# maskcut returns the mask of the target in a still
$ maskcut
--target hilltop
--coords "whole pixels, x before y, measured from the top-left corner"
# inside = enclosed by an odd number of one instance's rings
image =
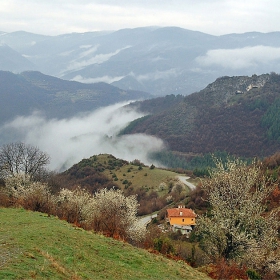
[[[276,73],[249,76],[222,77],[210,84],[204,89],[187,96],[181,100],[172,95],[154,100],[132,103],[131,106],[150,115],[134,121],[122,132],[123,134],[134,133],[145,133],[157,136],[164,140],[171,151],[187,156],[199,155],[217,151],[224,151],[239,156],[253,157],[257,156],[261,157],[271,155],[280,149],[279,131],[280,77]],[[167,107],[163,108],[160,104],[165,104],[169,100],[176,100]]]
[[[75,227],[54,217],[49,217],[45,214],[18,209],[14,209],[0,208],[1,221],[0,234],[1,245],[0,258],[0,279],[7,279],[124,279],[158,279],[159,275],[161,279],[194,279],[205,280],[210,278],[194,269],[182,261],[177,262],[166,258],[160,255],[154,255],[142,249],[138,249],[128,244],[87,231]]]
[[[114,188],[123,190],[126,195],[137,194],[137,199],[140,205],[138,213],[140,215],[148,214],[161,209],[168,204],[172,202],[177,202],[181,199],[185,198],[190,189],[180,182],[178,176],[183,174],[155,167],[154,165],[146,166],[138,160],[130,162],[120,159],[108,154],[99,154],[82,160],[65,171],[55,176],[54,182],[51,182],[54,189],[63,188],[74,188],[79,186],[88,190],[93,193],[102,188]]]

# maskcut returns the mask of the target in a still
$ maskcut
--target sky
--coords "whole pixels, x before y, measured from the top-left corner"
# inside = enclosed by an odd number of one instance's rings
[[[280,0],[0,0],[0,31],[6,32],[10,32],[22,30],[34,33],[48,35],[56,35],[75,32],[81,33],[91,31],[116,30],[127,28],[133,28],[147,26],[176,26],[215,35],[220,35],[232,33],[241,33],[253,31],[266,32],[280,31]]]

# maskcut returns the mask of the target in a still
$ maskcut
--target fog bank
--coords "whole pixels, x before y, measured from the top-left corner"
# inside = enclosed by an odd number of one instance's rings
[[[12,142],[19,141],[39,147],[43,151],[49,154],[51,158],[51,162],[49,167],[51,170],[62,171],[77,163],[84,158],[88,158],[93,155],[97,155],[103,153],[109,153],[116,157],[130,161],[137,159],[146,164],[150,165],[151,163],[148,158],[148,154],[153,151],[158,151],[164,148],[164,144],[162,140],[154,137],[142,134],[118,136],[117,135],[127,124],[133,120],[143,116],[144,115],[137,112],[123,107],[127,103],[120,103],[114,105],[102,108],[90,113],[78,116],[68,119],[54,119],[48,120],[38,112],[35,112],[31,115],[27,117],[20,116],[0,128],[1,135],[5,135],[5,142]]]

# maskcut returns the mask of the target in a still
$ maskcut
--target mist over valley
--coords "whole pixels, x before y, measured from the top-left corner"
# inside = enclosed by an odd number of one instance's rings
[[[277,132],[271,135],[274,119],[265,125],[263,120],[269,112],[273,103],[278,100],[278,77],[275,73],[279,72],[280,44],[278,32],[268,33],[250,32],[242,34],[232,34],[217,36],[176,27],[143,27],[113,31],[62,34],[58,36],[47,36],[20,31],[1,34],[0,62],[0,90],[1,142],[22,141],[35,145],[49,153],[52,159],[50,167],[56,170],[64,170],[78,161],[96,154],[109,153],[126,160],[138,159],[149,165],[168,166],[167,162],[151,155],[169,151],[175,156],[187,161],[219,150],[238,156],[253,157],[267,156],[278,150]],[[248,138],[254,144],[247,149]],[[138,101],[127,106],[133,100]]]
[[[6,135],[0,139],[7,143],[17,141],[36,146],[50,155],[51,160],[50,165],[51,170],[62,171],[70,167],[84,158],[103,153],[113,154],[115,156],[130,161],[137,159],[146,164],[153,164],[149,158],[149,153],[159,151],[164,148],[164,144],[162,140],[158,138],[144,134],[138,134],[118,136],[118,133],[128,125],[133,120],[143,116],[143,114],[127,108],[122,107],[128,103],[117,103],[117,104],[97,109],[96,111],[75,116],[65,119],[47,119],[38,112],[28,116],[19,116],[3,125],[0,129],[1,135]]]
[[[280,33],[280,2],[275,0],[263,1],[149,0],[99,0],[37,1],[1,0],[0,13],[0,279],[150,279],[158,280],[159,276],[165,279],[280,279]]]

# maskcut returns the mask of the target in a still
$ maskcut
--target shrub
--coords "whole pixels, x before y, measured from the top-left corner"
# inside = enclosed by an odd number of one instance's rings
[[[5,178],[6,191],[7,195],[14,199],[15,203],[23,207],[28,210],[50,213],[53,206],[53,197],[47,184],[44,183],[31,181],[30,176],[22,174],[17,174],[14,176]]]
[[[234,262],[233,261],[229,262],[228,263],[225,259],[221,259],[211,266],[210,264],[211,271],[209,272],[209,276],[214,279],[218,279],[225,280],[223,279],[232,280],[238,279],[243,280],[241,279],[247,280],[248,276],[246,272],[247,270],[245,266],[240,266]]]
[[[103,189],[95,193],[92,206],[94,210],[91,217],[88,218],[92,222],[87,221],[92,224],[94,230],[103,232],[109,236],[114,237],[120,238],[133,241],[139,241],[143,239],[145,235],[146,231],[145,226],[138,222],[137,213],[138,204],[136,196],[125,197],[122,191],[113,189],[109,190]]]
[[[161,253],[166,255],[173,254],[175,252],[174,247],[170,239],[166,237],[161,236],[159,237],[154,239],[154,249]]]
[[[92,206],[93,205],[92,200],[92,195],[88,191],[78,188],[72,191],[67,189],[61,190],[56,198],[57,211],[57,215],[61,218],[66,220],[71,223],[75,223],[80,225],[86,223],[87,219],[91,216],[94,210]]]
[[[247,270],[247,274],[249,278],[250,279],[257,280],[261,280],[262,278],[255,270],[249,269]]]

